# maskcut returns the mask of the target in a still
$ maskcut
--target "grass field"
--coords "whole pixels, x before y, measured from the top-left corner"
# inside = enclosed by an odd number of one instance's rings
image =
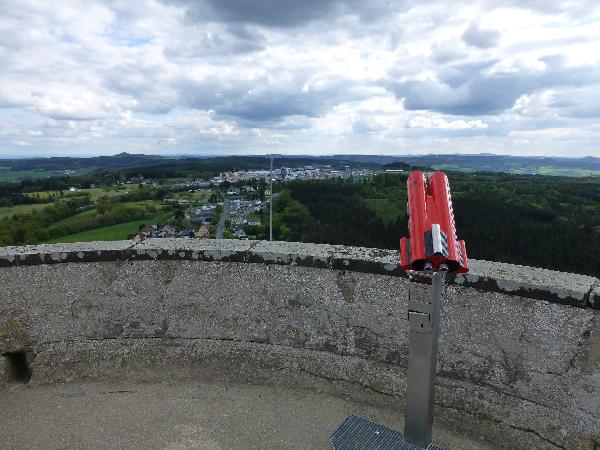
[[[600,176],[600,172],[599,171],[583,169],[573,168],[574,169],[566,168],[558,168],[551,166],[540,166],[538,169],[538,173],[542,175],[565,176],[583,177],[592,176]]]
[[[89,217],[94,217],[97,213],[96,209],[92,209],[84,211],[54,223],[48,228],[51,229],[65,225],[68,225],[74,221],[84,218]]]
[[[97,215],[97,210],[94,208],[89,210],[83,211],[74,215],[54,223],[48,228],[51,229],[70,224],[81,219],[89,217],[93,217]],[[160,201],[150,200],[143,200],[145,201],[133,202],[122,202],[119,204],[128,205],[147,205],[151,204],[155,205],[157,209],[160,208]]]
[[[111,187],[93,188],[86,190],[82,190],[82,192],[90,192],[90,198],[93,202],[104,196],[111,197],[119,196],[125,194],[139,190],[138,185],[132,184],[125,184],[118,188],[116,187]]]
[[[76,214],[59,221],[52,224],[49,228],[51,230],[55,228],[70,224],[84,218],[96,216],[98,214],[96,209],[94,208]],[[152,200],[144,200],[146,201],[132,202],[123,202],[120,204],[129,205],[143,205],[154,204],[158,208],[160,208],[160,202]]]
[[[524,165],[517,162],[508,163],[499,171],[511,174],[532,174],[536,173],[542,175],[577,177],[595,177],[600,176],[600,171],[588,169],[549,166]],[[477,167],[464,167],[459,164],[444,163],[446,164],[434,164],[430,166],[436,170],[441,170],[465,172],[488,171],[494,172],[498,171],[497,167],[486,165],[481,165]]]
[[[11,216],[16,213],[19,214],[28,213],[35,209],[41,210],[42,209],[53,204],[54,203],[45,203],[41,204],[18,205],[6,207],[0,207],[0,219],[7,216]]]
[[[96,241],[119,240],[127,239],[129,235],[137,232],[141,224],[151,225],[154,224],[163,224],[171,217],[171,213],[162,212],[149,218],[113,225],[64,236],[47,241],[46,243],[59,243],[81,242]]]

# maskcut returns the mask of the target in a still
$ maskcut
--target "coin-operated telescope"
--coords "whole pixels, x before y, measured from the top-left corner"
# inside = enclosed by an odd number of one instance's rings
[[[407,212],[409,216],[409,238],[404,237],[400,239],[401,269],[429,272],[447,271],[463,273],[469,270],[465,244],[463,240],[457,240],[449,183],[447,176],[442,172],[436,172],[431,175],[428,185],[425,175],[419,171],[413,171],[407,180],[408,196]]]
[[[470,270],[464,241],[457,239],[449,184],[444,172],[434,172],[427,181],[425,174],[419,171],[413,171],[407,179],[408,192],[409,236],[400,239],[400,267],[409,273],[407,312],[409,338],[408,347],[407,384],[404,434],[355,416],[349,416],[332,435],[330,440],[334,450],[368,450],[372,449],[387,450],[443,450],[431,442],[433,419],[433,411],[440,315],[445,290],[444,277],[447,272],[464,273]]]

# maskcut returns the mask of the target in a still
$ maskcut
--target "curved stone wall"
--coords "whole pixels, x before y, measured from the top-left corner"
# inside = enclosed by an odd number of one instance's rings
[[[406,315],[408,282],[398,267],[398,254],[394,251],[337,246],[278,242],[151,239],[137,244],[126,241],[0,248],[0,356],[0,381],[9,382],[19,358],[32,368],[32,383],[60,382],[86,378],[143,380],[219,378],[271,383],[293,383],[314,387],[314,380],[327,380],[330,390],[376,401],[393,401],[402,407],[405,391],[408,326]],[[594,448],[600,437],[600,283],[593,277],[473,260],[471,273],[449,280],[442,318],[435,420],[494,443],[499,448]]]

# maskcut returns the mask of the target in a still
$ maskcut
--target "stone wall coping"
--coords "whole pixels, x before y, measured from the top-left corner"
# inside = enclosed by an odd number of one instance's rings
[[[338,245],[274,241],[183,239],[162,239],[155,238],[142,241],[108,241],[0,247],[0,267],[27,265],[81,262],[155,260],[188,260],[291,265],[362,272],[394,276],[406,277],[407,273],[399,268],[399,253],[394,250],[344,246]],[[595,277],[524,266],[470,259],[470,272],[466,274],[450,275],[448,280],[451,284],[552,302],[583,308],[600,309],[600,281]]]

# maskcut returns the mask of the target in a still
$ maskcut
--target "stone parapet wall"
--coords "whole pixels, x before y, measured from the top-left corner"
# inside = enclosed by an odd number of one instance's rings
[[[406,273],[399,268],[399,252],[394,250],[350,247],[338,245],[258,241],[220,240],[149,239],[139,243],[128,241],[91,242],[68,244],[45,244],[34,246],[6,247],[0,248],[0,267],[77,262],[162,260],[177,260],[243,262],[315,267],[406,277]],[[458,275],[447,280],[451,284],[481,289],[487,291],[504,293],[586,308],[600,309],[600,281],[595,277],[524,266],[470,259],[470,273]]]
[[[137,244],[127,241],[0,248],[0,353],[6,364],[0,364],[0,380],[10,381],[11,359],[20,354],[32,369],[32,383],[61,382],[84,378],[148,380],[223,377],[256,382],[310,383],[311,378],[331,380],[332,388],[344,393],[354,389],[385,397],[403,407],[408,340],[407,303],[408,281],[398,267],[398,255],[395,251],[326,245],[274,242],[151,239]],[[435,419],[494,443],[499,448],[593,448],[600,435],[600,283],[593,277],[473,260],[471,273],[449,280],[442,316]]]

